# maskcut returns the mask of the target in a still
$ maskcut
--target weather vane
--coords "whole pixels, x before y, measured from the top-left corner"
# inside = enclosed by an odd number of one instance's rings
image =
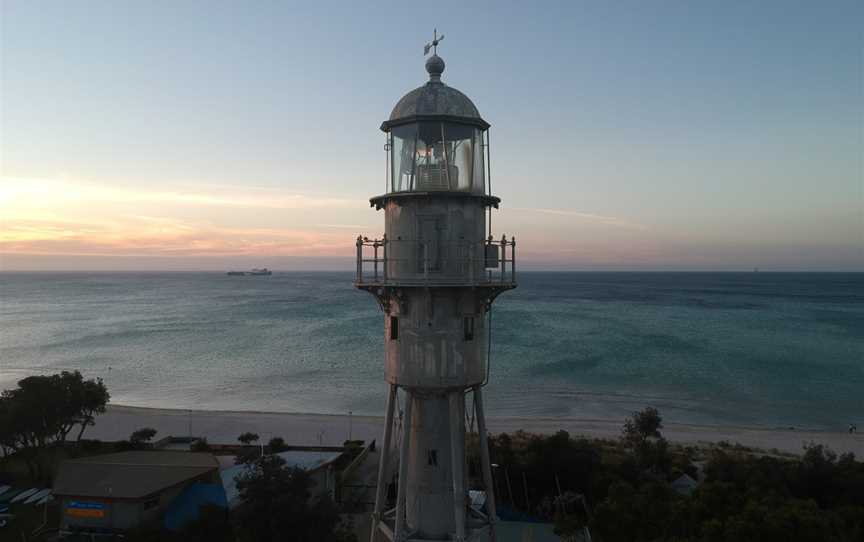
[[[437,29],[434,29],[433,36],[433,40],[431,43],[427,43],[424,47],[424,56],[428,54],[430,48],[433,49],[433,54],[437,55],[437,47],[440,41],[444,40],[444,34],[439,38],[437,35]]]

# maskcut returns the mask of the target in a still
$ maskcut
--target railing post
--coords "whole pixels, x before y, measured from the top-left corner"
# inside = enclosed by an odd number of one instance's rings
[[[379,245],[377,240],[373,240],[373,270],[374,282],[378,282],[378,249]]]
[[[386,284],[388,277],[388,241],[385,233],[382,238],[383,250],[383,280]]]
[[[502,234],[501,247],[501,282],[503,285],[506,269],[506,248],[507,244],[506,235]]]
[[[515,240],[515,236],[511,236],[511,281],[515,283],[516,282],[515,275],[515,247],[516,245]]]
[[[358,283],[362,281],[362,249],[363,243],[362,236],[358,236],[356,243],[357,251],[357,260],[356,279]]]
[[[484,245],[483,261],[484,271],[485,276],[486,274],[487,283],[492,283],[492,269],[488,267],[488,262],[486,249]],[[487,247],[493,245],[493,237],[491,233],[490,233],[486,242]]]

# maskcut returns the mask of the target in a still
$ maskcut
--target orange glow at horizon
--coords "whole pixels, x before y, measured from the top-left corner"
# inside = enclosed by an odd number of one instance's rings
[[[357,235],[380,236],[383,230],[383,216],[370,209],[364,194],[293,193],[283,189],[244,185],[212,185],[180,182],[155,184],[144,187],[57,178],[52,179],[0,176],[0,270],[112,268],[119,257],[132,260],[117,264],[124,268],[218,268],[249,260],[267,266],[322,265],[327,268],[349,269]],[[664,266],[671,262],[680,267],[715,269],[718,261],[730,260],[730,268],[761,266],[766,269],[766,244],[747,240],[748,228],[741,227],[737,238],[728,230],[712,233],[640,223],[628,218],[572,209],[505,207],[493,218],[495,236],[516,234],[521,269],[623,268]],[[810,251],[815,262],[825,254],[854,261],[856,254],[832,247],[802,246],[776,241],[768,248],[773,261],[789,267],[797,266],[803,251]],[[307,264],[293,263],[305,257]]]
[[[305,226],[265,226],[257,218],[268,213],[287,215],[289,224],[291,215],[327,214],[359,205],[344,198],[279,193],[259,190],[211,190],[207,193],[137,190],[64,180],[27,179],[3,177],[0,181],[0,251],[4,254],[46,254],[118,256],[268,255],[332,256],[350,254],[353,247],[353,237],[344,230],[353,226],[335,223]],[[230,217],[248,225],[226,225],[223,219],[226,208]]]
[[[365,196],[345,197],[317,194],[293,194],[274,189],[246,186],[197,186],[192,190],[141,189],[65,179],[38,179],[6,176],[0,179],[0,254],[87,256],[147,256],[170,257],[209,256],[285,256],[352,257],[356,233],[375,235],[382,229],[381,216],[368,208]],[[604,261],[626,257],[608,249],[591,242],[592,252],[576,247],[554,232],[540,234],[539,221],[577,221],[587,228],[600,229],[619,236],[641,235],[646,226],[613,217],[567,210],[515,208],[503,214],[499,223],[530,241],[523,253],[526,257],[553,258],[578,255],[588,261]],[[642,251],[625,248],[627,256]]]

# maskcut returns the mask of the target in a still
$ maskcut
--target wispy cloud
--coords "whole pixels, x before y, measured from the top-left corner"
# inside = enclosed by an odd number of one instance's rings
[[[0,180],[0,251],[5,254],[53,255],[188,257],[197,256],[343,256],[353,254],[355,234],[378,232],[381,226],[374,213],[364,225],[365,199],[319,194],[294,194],[272,188],[222,185],[190,187],[186,190],[125,186],[66,179],[39,179],[4,176]],[[645,226],[617,217],[564,209],[515,207],[507,211],[566,217],[573,220],[614,228],[645,231]],[[551,249],[547,238],[524,246],[536,251]],[[562,247],[555,245],[559,257],[568,257]],[[571,256],[589,257],[577,248]],[[598,251],[609,254],[609,249]]]
[[[315,227],[325,228],[344,229],[348,229],[360,231],[366,231],[372,229],[377,229],[381,227],[380,225],[373,225],[365,224],[367,225],[357,224],[316,224]]]
[[[301,218],[293,222],[299,226],[273,227],[271,222],[257,218],[262,210],[311,210],[320,214],[327,210],[358,207],[357,201],[326,195],[288,194],[274,189],[257,188],[245,191],[236,186],[231,192],[171,191],[124,187],[62,179],[28,179],[7,176],[0,178],[0,252],[7,254],[36,254],[170,256],[223,255],[312,256],[349,254],[353,249],[353,236],[322,225],[303,226]],[[239,219],[239,207],[248,207]],[[351,227],[362,231],[363,226]],[[285,225],[291,215],[286,215]]]
[[[81,222],[36,220],[32,221],[17,221],[4,227],[0,235],[0,252],[22,254],[130,255],[138,256],[257,255],[279,256],[290,255],[332,255],[349,254],[353,248],[353,238],[340,233],[325,233],[295,229],[259,228],[230,228],[156,218],[125,221]]]
[[[203,206],[240,207],[275,209],[343,208],[356,208],[363,205],[363,199],[321,194],[310,194],[290,193],[273,188],[233,186],[214,186],[205,193],[200,190],[168,190],[150,189],[146,187],[135,188],[84,181],[60,179],[28,178],[5,176],[0,178],[0,205],[16,202],[20,204],[37,203],[42,206],[58,203],[88,202],[95,203],[150,203]]]
[[[542,214],[566,216],[593,223],[631,229],[644,230],[649,229],[645,225],[629,221],[621,218],[597,214],[571,210],[544,208],[509,207],[506,209],[521,212],[538,213]]]

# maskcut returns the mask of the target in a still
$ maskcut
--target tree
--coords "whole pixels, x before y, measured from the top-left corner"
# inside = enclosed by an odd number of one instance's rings
[[[239,540],[243,542],[274,542],[285,540],[288,533],[293,542],[339,542],[345,540],[345,531],[339,528],[340,520],[338,510],[328,495],[312,498],[309,490],[313,483],[307,473],[301,469],[287,469],[283,459],[276,455],[266,455],[251,463],[248,471],[236,479],[241,503],[234,512]]]
[[[565,540],[574,540],[581,537],[588,522],[587,506],[585,504],[584,495],[569,491],[567,491],[556,497],[553,502],[555,510],[554,517],[554,532]]]
[[[274,437],[269,441],[268,446],[270,453],[277,453],[285,451],[288,448],[283,438],[279,437]]]
[[[9,402],[28,420],[25,425],[31,430],[25,438],[43,446],[50,441],[64,442],[71,431],[77,424],[81,426],[78,436],[79,441],[86,427],[93,424],[96,415],[103,413],[110,396],[101,378],[84,380],[80,372],[64,371],[58,374],[27,377],[19,381],[16,389],[2,391],[2,398]]]
[[[80,426],[76,441],[80,441],[86,428],[95,424],[95,415],[105,413],[107,403],[110,399],[110,395],[101,378],[94,380],[80,381],[80,374],[76,373],[80,382],[74,389],[77,408],[77,420]]]
[[[129,440],[135,447],[140,446],[148,442],[157,434],[157,430],[149,427],[144,427],[133,432],[130,436]]]
[[[244,432],[238,437],[238,441],[244,444],[244,445],[248,445],[259,440],[259,435],[255,433],[249,432]]]
[[[648,470],[657,475],[661,474],[668,475],[671,469],[671,459],[668,449],[668,443],[662,436],[660,432],[662,425],[662,419],[658,410],[652,407],[647,407],[639,412],[635,412],[631,418],[626,419],[622,433],[622,442],[634,452],[640,468]]]
[[[623,430],[623,440],[634,447],[638,447],[649,441],[649,438],[662,438],[660,431],[662,427],[662,419],[658,410],[652,407],[647,407],[639,412],[634,412],[632,417],[625,420],[625,424]]]
[[[43,465],[40,459],[40,449],[44,448],[52,436],[57,430],[58,424],[50,411],[41,413],[28,394],[20,393],[12,393],[7,389],[0,398],[0,440],[7,451],[11,450],[26,463],[31,479],[40,481],[44,479]],[[30,382],[25,389],[34,390],[34,382]]]
[[[26,461],[33,479],[44,479],[44,474],[41,463],[42,450],[51,444],[58,443],[62,445],[73,428],[80,424],[79,439],[87,425],[92,425],[95,415],[104,411],[110,396],[101,380],[84,380],[79,372],[64,371],[60,374],[32,376],[20,380],[16,388],[3,391],[0,397],[0,441],[5,450],[12,450]]]
[[[603,540],[608,542],[625,541],[635,541],[638,528],[638,520],[637,497],[636,488],[625,482],[615,482],[609,488],[607,497],[596,507],[590,524],[592,533],[600,534]]]
[[[233,532],[228,517],[227,509],[210,504],[202,506],[200,509],[198,518],[190,521],[186,523],[176,539],[185,542],[234,542]]]
[[[201,437],[193,442],[190,447],[190,451],[195,452],[206,452],[210,451],[210,447],[206,437]]]

